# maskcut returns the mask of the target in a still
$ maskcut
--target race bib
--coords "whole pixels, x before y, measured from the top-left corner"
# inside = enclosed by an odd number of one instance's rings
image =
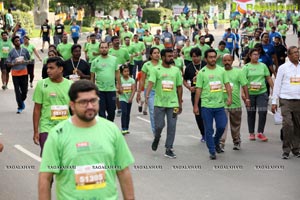
[[[231,90],[233,93],[233,83],[230,83]],[[223,92],[226,93],[227,93],[226,87],[224,86]]]
[[[172,81],[167,80],[163,80],[162,83],[162,89],[163,91],[167,91],[168,92],[173,90],[174,86],[174,82]]]
[[[60,29],[57,29],[57,33],[62,33],[62,29],[58,28]]]
[[[171,39],[169,38],[165,38],[165,42],[168,43],[172,42],[171,41]]]
[[[48,30],[47,26],[44,26],[43,29],[44,32],[47,32]]]
[[[233,41],[232,38],[228,38],[227,41],[229,43],[231,43]]]
[[[148,46],[151,46],[152,44],[152,42],[146,42],[147,47]]]
[[[76,166],[75,173],[76,190],[89,190],[102,188],[106,187],[106,179],[105,168],[104,164],[99,164],[95,165],[90,165],[80,166]]]
[[[184,43],[181,39],[180,42],[179,40],[177,44],[180,46],[183,46],[184,44]]]
[[[51,120],[63,120],[68,118],[68,106],[66,105],[52,105],[51,108]]]
[[[69,80],[76,81],[80,80],[80,76],[76,74],[72,74],[70,75],[69,76]]]
[[[300,77],[291,77],[290,80],[290,84],[293,85],[299,85],[300,83]]]
[[[213,81],[215,82],[211,82],[209,83],[210,87],[210,92],[218,92],[222,91],[222,86],[221,81]]]
[[[76,29],[74,28],[72,28],[72,32],[75,33],[76,31]]]
[[[6,54],[9,53],[9,47],[2,47],[2,53]]]
[[[24,60],[24,56],[20,56],[15,59],[17,63],[18,62],[23,62]]]
[[[272,37],[272,41],[275,42],[275,37]]]
[[[261,89],[262,85],[260,82],[251,82],[250,85],[250,91],[259,91]]]
[[[21,38],[21,33],[19,32],[17,32],[16,35],[17,36]]]
[[[210,38],[205,38],[205,42],[207,43],[210,42]]]
[[[132,91],[131,86],[133,85],[129,83],[125,83],[127,84],[122,84],[123,92],[126,93],[131,93]]]

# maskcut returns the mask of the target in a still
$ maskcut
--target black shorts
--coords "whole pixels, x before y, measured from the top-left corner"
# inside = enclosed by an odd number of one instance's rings
[[[5,71],[10,72],[10,66],[9,68],[6,62],[6,58],[1,58],[0,67],[1,67],[1,71],[3,70],[7,70]]]
[[[50,43],[50,37],[47,35],[43,35],[42,39],[43,39],[44,42],[48,41],[46,42]]]
[[[300,31],[298,31],[298,38],[300,38]]]

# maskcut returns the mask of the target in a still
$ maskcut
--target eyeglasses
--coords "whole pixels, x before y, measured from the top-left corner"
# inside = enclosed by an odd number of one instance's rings
[[[74,102],[80,105],[79,106],[83,107],[87,107],[90,102],[93,106],[97,105],[97,104],[99,100],[99,98],[94,98],[90,99],[84,99],[76,101]]]

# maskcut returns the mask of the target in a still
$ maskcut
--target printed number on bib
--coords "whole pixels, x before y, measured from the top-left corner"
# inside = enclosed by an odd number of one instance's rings
[[[102,188],[106,187],[106,183],[105,168],[104,164],[99,164],[95,165],[90,165],[80,166],[76,166],[75,173],[76,190],[89,190]]]
[[[15,59],[16,61],[17,62],[23,62],[24,60],[24,56],[19,56]]]
[[[57,33],[62,33],[62,29],[57,29]]]
[[[68,106],[66,105],[54,105],[52,106],[51,107],[51,120],[63,120],[68,118]]]
[[[261,89],[262,85],[260,82],[251,82],[250,85],[250,91],[259,91]]]
[[[174,87],[174,82],[173,81],[163,80],[162,83],[162,87],[163,91],[172,91]]]
[[[132,84],[128,84],[130,83],[126,84],[122,84],[123,92],[126,93],[131,93],[132,92],[131,88]]]
[[[73,27],[72,32],[75,33],[76,31],[75,27],[74,29]]]
[[[80,80],[80,76],[79,76],[76,74],[71,74],[70,76],[69,74],[69,79],[73,81],[77,81]]]
[[[9,47],[2,47],[2,53],[6,54],[9,53]]]
[[[211,82],[209,83],[210,87],[210,92],[218,92],[222,91],[222,86],[221,81],[213,81],[215,82]]]
[[[227,41],[229,43],[230,43],[234,40],[232,38],[228,38]]]
[[[206,42],[210,42],[210,38],[205,38],[205,42],[208,43]]]
[[[300,77],[291,77],[290,80],[290,84],[295,85],[299,85],[300,83]]]

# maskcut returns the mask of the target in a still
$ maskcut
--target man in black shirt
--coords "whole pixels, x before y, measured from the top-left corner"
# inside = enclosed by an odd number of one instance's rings
[[[70,59],[66,60],[64,64],[63,77],[64,77],[71,80],[76,81],[80,79],[90,79],[90,68],[89,64],[85,61],[86,60],[80,59],[81,55],[81,46],[77,44],[74,44],[71,49],[72,55],[72,56]]]
[[[285,63],[285,60],[287,56],[287,50],[285,46],[281,43],[281,37],[279,36],[275,36],[274,46],[275,52],[278,62],[278,66],[279,66]],[[277,74],[277,70],[276,68],[276,72]]]
[[[48,19],[46,19],[43,25],[41,25],[40,37],[42,37],[42,41],[43,40],[41,52],[44,52],[44,48],[45,42],[48,42],[48,47],[50,44],[50,35],[51,29],[48,23]]]
[[[190,52],[190,55],[192,59],[192,63],[187,66],[184,73],[183,80],[184,78],[183,82],[184,86],[191,92],[191,98],[192,104],[194,107],[195,90],[196,82],[196,78],[198,71],[202,68],[201,65],[201,52],[200,48],[196,47],[194,48],[192,48]],[[204,126],[202,116],[200,111],[199,114],[200,115],[195,115],[195,118],[199,129],[202,136],[201,142],[205,142],[205,138],[204,134],[205,134],[204,130]],[[201,107],[201,99],[200,98],[198,105],[200,109]]]
[[[209,45],[212,49],[213,48],[214,38],[215,37],[211,34],[209,32],[208,28],[205,28],[205,36],[204,34],[205,40],[205,44]]]
[[[64,25],[62,24],[61,23],[59,18],[55,23],[55,27],[54,38],[54,45],[56,46],[60,43],[62,42],[62,38],[64,31]]]

